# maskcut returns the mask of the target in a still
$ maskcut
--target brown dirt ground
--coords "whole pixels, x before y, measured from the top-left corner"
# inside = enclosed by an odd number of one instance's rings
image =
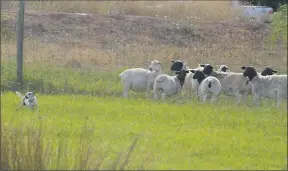
[[[83,15],[68,13],[47,13],[25,12],[25,36],[32,36],[39,37],[47,41],[90,41],[96,44],[106,44],[108,35],[112,39],[121,41],[126,44],[142,42],[144,37],[149,37],[152,42],[150,43],[165,44],[173,44],[182,47],[186,47],[196,42],[207,42],[210,44],[217,43],[219,37],[227,36],[235,42],[248,41],[252,39],[259,41],[268,35],[269,28],[264,24],[261,25],[253,23],[222,22],[216,23],[193,23],[190,26],[184,23],[177,23],[170,20],[165,20],[152,17],[137,16],[109,15],[99,15],[95,14],[91,15]],[[14,17],[2,19],[1,27],[7,27],[15,31],[16,29],[16,21]],[[10,13],[10,15],[14,16],[18,15],[15,13]]]
[[[252,59],[246,59],[239,63],[239,59],[244,55],[253,56],[256,58],[258,51],[260,56],[265,56],[265,59],[258,59],[254,64],[261,66],[270,64],[275,68],[287,68],[282,64],[287,62],[283,60],[283,55],[287,55],[287,51],[278,51],[279,48],[273,51],[267,49],[263,44],[269,33],[271,27],[267,24],[262,24],[225,21],[221,22],[213,23],[194,22],[191,24],[184,23],[150,17],[122,15],[83,15],[68,13],[51,13],[25,12],[25,37],[31,37],[47,43],[72,43],[99,49],[106,50],[112,49],[121,53],[121,47],[128,44],[143,45],[154,47],[158,46],[169,45],[185,49],[188,45],[192,50],[186,59],[195,63],[204,62],[203,56],[207,56],[206,63],[210,60],[215,63],[218,63],[214,56],[225,56],[219,63],[225,61],[226,64],[237,67],[243,63],[248,63]],[[1,19],[1,28],[7,28],[15,32],[16,30],[16,12],[9,12],[6,17]],[[239,49],[247,51],[248,55],[243,52],[236,54]],[[227,55],[227,53],[233,53],[235,50],[235,54]],[[178,57],[184,57],[182,52]],[[274,55],[275,59],[269,57]],[[2,10],[1,14],[6,14]],[[207,52],[206,49],[212,49]],[[198,56],[202,53],[202,57]],[[234,55],[234,59],[230,58]]]

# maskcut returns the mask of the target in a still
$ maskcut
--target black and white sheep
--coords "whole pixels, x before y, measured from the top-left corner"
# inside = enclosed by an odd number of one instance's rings
[[[265,97],[276,98],[276,104],[277,108],[281,103],[282,98],[283,99],[287,99],[287,75],[273,75],[263,76],[257,73],[254,67],[252,66],[242,66],[244,67],[240,67],[244,70],[243,75],[244,77],[248,77],[248,78],[252,85],[252,93],[254,97],[253,99],[253,103],[259,107],[260,103],[261,97]]]
[[[166,74],[162,74],[157,76],[154,83],[154,95],[155,99],[158,99],[159,93],[161,90],[162,92],[162,100],[165,101],[166,96],[169,95],[177,94],[181,92],[183,84],[184,84],[187,73],[189,73],[189,71],[187,70],[179,70],[181,71],[177,71],[175,76],[170,76]]]
[[[219,96],[222,88],[221,87],[220,81],[215,77],[211,76],[206,77],[202,71],[198,70],[190,70],[193,74],[194,72],[193,79],[198,81],[199,84],[197,92],[198,96],[202,99],[202,103],[205,103],[207,98],[208,97],[212,96],[211,99],[211,103],[215,103]]]
[[[247,78],[244,77],[242,73],[228,72],[222,72],[214,71],[212,66],[209,64],[204,64],[206,65],[203,70],[203,73],[209,76],[213,76],[219,79],[220,83],[221,83],[222,89],[225,94],[229,94],[232,92],[234,95],[238,104],[240,102],[241,94],[244,102],[246,102],[249,92],[251,92],[252,85]],[[262,73],[265,74],[272,74],[274,73],[270,71],[274,71],[270,68],[265,68]],[[261,75],[259,72],[258,75]]]
[[[217,71],[220,72],[228,72],[229,68],[227,65],[220,65]]]
[[[185,81],[183,85],[182,90],[184,92],[184,96],[186,96],[187,92],[189,94],[189,98],[193,97],[192,96],[192,93],[195,92],[195,97],[197,97],[197,89],[199,85],[198,81],[194,79],[193,78],[194,73],[190,72],[186,75]],[[189,68],[186,63],[185,63],[180,60],[176,60],[178,61],[170,61],[174,64],[171,65],[171,71],[179,71],[183,69],[187,69]],[[194,71],[197,70],[203,70],[203,66],[206,66],[202,64],[202,66],[201,67],[198,63],[198,67],[193,69]]]

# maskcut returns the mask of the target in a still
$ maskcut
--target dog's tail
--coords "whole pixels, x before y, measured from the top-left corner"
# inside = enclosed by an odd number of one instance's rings
[[[20,93],[21,92],[16,91],[16,94],[21,98],[25,97]]]

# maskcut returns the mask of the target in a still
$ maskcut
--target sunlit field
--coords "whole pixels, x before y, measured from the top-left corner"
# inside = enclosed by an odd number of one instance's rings
[[[154,99],[152,90],[148,100],[143,92],[129,92],[129,98],[123,99],[123,88],[118,75],[127,68],[137,67],[148,68],[149,60],[161,60],[164,74],[175,75],[170,70],[171,60],[179,59],[185,61],[191,69],[202,63],[209,63],[214,66],[225,63],[234,72],[243,72],[240,67],[244,65],[254,65],[258,73],[267,66],[277,70],[277,74],[287,74],[287,45],[279,40],[272,46],[268,40],[272,25],[265,23],[254,23],[247,20],[239,19],[239,11],[232,10],[228,1],[189,1],[185,2],[161,1],[128,2],[110,1],[26,1],[24,40],[24,81],[22,89],[16,81],[16,29],[18,2],[1,1],[1,170],[98,170],[102,169],[121,170],[133,169],[152,170],[168,169],[181,170],[212,170],[217,169],[240,170],[287,170],[287,100],[282,101],[281,107],[274,107],[275,103],[272,99],[262,99],[260,108],[252,105],[252,95],[249,94],[247,103],[236,104],[235,98],[221,94],[216,104],[201,104],[194,96],[190,99],[182,93],[167,98],[166,102]],[[14,91],[19,91],[23,94],[29,91],[35,91],[40,111],[33,111],[24,107],[16,111],[21,101]],[[79,13],[91,13],[83,15]]]
[[[92,73],[74,73],[73,79],[67,75],[67,84],[73,87],[70,91],[63,91],[69,89],[61,80],[65,77],[58,73],[65,73],[64,69],[59,71],[55,69],[55,73],[42,71],[46,74],[44,86],[56,84],[54,90],[59,94],[62,88],[64,95],[49,95],[36,92],[39,105],[39,111],[32,111],[26,108],[16,111],[20,101],[14,92],[4,93],[1,98],[2,126],[4,142],[1,155],[9,160],[3,165],[12,169],[34,168],[39,169],[113,169],[125,167],[125,169],[248,169],[285,169],[287,165],[287,125],[286,102],[282,104],[280,108],[275,108],[270,100],[264,100],[261,107],[251,106],[252,96],[246,104],[235,105],[235,99],[222,95],[216,104],[200,104],[195,98],[190,100],[176,96],[171,96],[166,103],[152,99],[145,99],[144,93],[130,93],[130,98],[126,99],[121,98],[122,88],[118,82],[116,72],[105,79],[101,80],[104,75]],[[88,78],[98,79],[101,84],[93,85]],[[37,80],[44,75],[39,73],[32,76]],[[136,145],[132,147],[134,138],[138,138]],[[32,75],[27,68],[27,78]],[[13,163],[14,159],[20,160],[17,164]],[[16,143],[8,143],[12,138]],[[74,95],[80,92],[87,95]],[[41,165],[33,164],[33,162],[41,163]],[[91,90],[90,94],[85,89]]]
[[[142,99],[132,99],[128,100],[114,97],[92,97],[71,95],[64,96],[38,95],[39,107],[39,114],[24,108],[16,113],[15,108],[19,104],[19,100],[14,93],[5,93],[2,97],[2,128],[6,133],[2,135],[7,142],[11,138],[20,143],[4,143],[4,150],[1,154],[8,158],[9,166],[15,169],[23,167],[25,163],[29,169],[28,157],[37,157],[42,160],[40,166],[32,166],[41,169],[94,169],[98,166],[96,161],[102,162],[99,168],[108,169],[115,167],[115,160],[120,160],[119,168],[124,161],[126,152],[118,159],[119,153],[125,151],[130,145],[135,136],[139,138],[130,156],[126,169],[216,169],[285,169],[287,165],[287,117],[284,105],[279,110],[270,106],[258,108],[243,106],[236,106],[222,101],[215,105],[200,105],[195,102],[188,102],[184,104],[166,103],[157,103]],[[14,167],[12,160],[15,156],[20,162]],[[33,144],[37,144],[39,149],[34,149]],[[85,161],[78,163],[82,156]],[[103,161],[99,159],[103,156]]]

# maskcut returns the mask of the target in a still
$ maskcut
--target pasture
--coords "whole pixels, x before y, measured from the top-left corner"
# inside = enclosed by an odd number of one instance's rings
[[[114,170],[135,169],[174,169],[198,170],[202,169],[255,170],[287,170],[287,101],[283,101],[280,107],[274,108],[272,99],[264,99],[259,107],[251,106],[253,96],[249,95],[247,104],[236,104],[235,98],[221,94],[216,104],[200,104],[195,98],[189,99],[180,95],[168,97],[166,103],[152,99],[145,99],[145,93],[138,93],[130,91],[128,99],[122,98],[123,87],[120,82],[119,74],[127,68],[137,67],[148,68],[148,62],[155,59],[162,62],[164,73],[175,75],[169,70],[172,60],[179,59],[187,61],[189,67],[194,68],[200,63],[209,63],[213,65],[225,64],[229,66],[231,71],[244,72],[239,68],[244,65],[253,65],[259,71],[268,66],[278,71],[278,74],[287,74],[287,44],[278,42],[273,46],[267,42],[272,25],[235,20],[237,12],[231,10],[228,1],[218,2],[193,1],[189,2],[120,2],[108,1],[103,2],[31,1],[26,3],[24,41],[24,82],[22,90],[16,81],[16,30],[17,2],[3,1],[1,5],[1,169],[20,170],[27,169],[49,170],[86,169],[110,169]],[[30,90],[36,91],[36,95],[39,105],[39,113],[23,108],[15,111],[21,100],[15,93],[16,89],[23,94]],[[92,13],[96,15],[80,15],[74,13]]]
[[[39,94],[40,111],[38,115],[26,109],[15,113],[15,107],[19,102],[14,93],[5,93],[2,98],[2,129],[5,130],[4,139],[13,138],[20,143],[5,144],[4,148],[10,157],[17,155],[23,165],[25,157],[29,158],[29,153],[41,153],[39,157],[43,159],[41,166],[34,168],[43,169],[96,169],[99,158],[103,156],[103,161],[99,168],[106,169],[113,169],[113,164],[119,153],[128,148],[135,136],[139,136],[138,141],[131,154],[126,169],[216,169],[285,169],[287,165],[286,153],[287,149],[287,117],[284,105],[279,109],[269,107],[257,108],[242,106],[228,105],[223,101],[216,105],[209,105],[201,106],[194,102],[188,102],[181,105],[173,103],[155,103],[142,99],[125,99],[106,97],[90,97],[78,95],[70,96],[59,95],[55,96]],[[33,149],[33,138],[41,138],[40,149]],[[86,164],[77,163],[78,157],[83,159]],[[119,165],[123,162],[125,151]],[[40,131],[39,125],[43,127]]]
[[[130,99],[124,99],[120,97],[122,88],[116,73],[110,77],[92,72],[74,74],[73,79],[64,74],[70,70],[50,69],[33,75],[34,68],[25,68],[28,78],[32,77],[37,80],[46,76],[44,85],[43,94],[38,92],[39,114],[24,108],[17,112],[15,110],[19,103],[19,99],[14,92],[5,92],[1,98],[2,126],[4,143],[2,147],[5,151],[1,154],[8,158],[10,163],[3,166],[18,169],[22,168],[49,169],[120,169],[124,167],[128,169],[251,169],[285,169],[287,164],[286,152],[287,148],[287,125],[286,104],[282,104],[281,108],[273,108],[270,101],[266,100],[261,104],[265,105],[259,108],[248,105],[236,105],[233,98],[222,96],[216,104],[201,105],[195,99],[191,100],[184,99],[180,100],[175,97],[170,98],[166,104],[160,101],[156,102],[152,99],[148,100],[144,98],[144,94],[133,92]],[[59,91],[56,95],[48,95],[45,86],[56,84]],[[66,87],[62,81],[66,76],[67,84],[72,86],[75,94],[71,95],[69,91],[61,93],[61,89],[71,89]],[[90,78],[99,79],[105,77],[100,85],[92,86]],[[74,95],[90,87],[95,87],[89,89],[91,95]],[[131,149],[132,140],[138,136],[136,145]],[[5,70],[4,64],[2,70],[8,78],[9,69]],[[17,166],[12,162],[15,158],[19,160]],[[9,139],[15,139],[16,143],[9,143]],[[252,101],[251,96],[249,96],[249,103]],[[41,165],[33,164],[40,161]],[[125,159],[129,159],[125,165]],[[109,96],[104,94],[110,92]],[[127,156],[131,150],[131,154]]]

